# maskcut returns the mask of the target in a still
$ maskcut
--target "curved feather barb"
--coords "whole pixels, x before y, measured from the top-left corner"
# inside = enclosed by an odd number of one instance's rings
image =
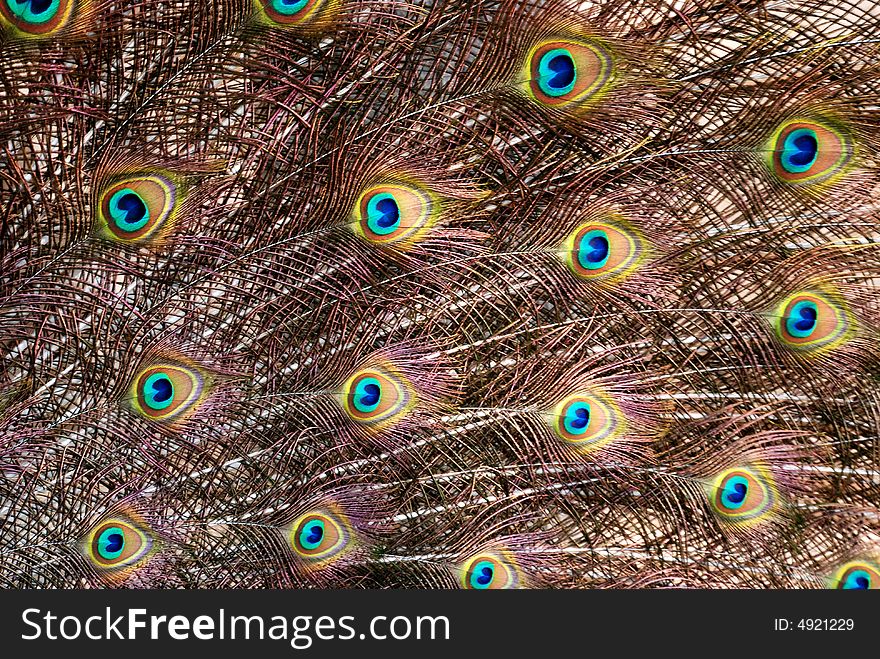
[[[880,8],[858,0],[727,1],[377,0],[0,0],[0,216],[0,585],[9,587],[236,588],[874,588],[880,586],[880,323],[877,179]]]

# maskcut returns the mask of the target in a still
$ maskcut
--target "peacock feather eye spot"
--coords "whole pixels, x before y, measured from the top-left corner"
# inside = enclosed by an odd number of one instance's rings
[[[557,403],[554,409],[544,414],[544,418],[553,430],[558,439],[575,450],[586,453],[602,447],[624,435],[627,423],[620,409],[611,397],[599,392],[584,391],[567,396]]]
[[[205,377],[197,369],[181,364],[166,363],[154,365],[141,371],[135,379],[131,398],[134,409],[142,415],[154,421],[166,421],[178,419],[191,411],[206,391]]]
[[[125,242],[133,242],[144,241],[151,237],[160,235],[167,230],[174,213],[178,195],[176,185],[167,177],[156,175],[131,176],[120,180],[106,187],[101,193],[98,214],[102,231],[106,237]]]
[[[831,585],[837,589],[854,590],[871,590],[880,589],[880,566],[870,562],[864,561],[850,561],[839,568],[831,581]]]
[[[153,537],[145,525],[128,518],[116,517],[102,522],[88,533],[83,545],[85,554],[96,568],[112,577],[122,577],[130,570],[143,563],[153,551],[154,545]]]
[[[727,470],[716,477],[708,490],[712,507],[721,518],[734,523],[747,523],[759,520],[772,510],[777,498],[771,476],[765,470],[757,468],[736,468]]]
[[[110,200],[110,214],[116,227],[121,230],[128,232],[135,231],[143,227],[149,220],[149,211],[145,201],[137,193],[130,189],[125,188],[114,193]]]
[[[366,377],[358,381],[355,394],[353,400],[354,407],[359,411],[365,413],[370,413],[376,410],[379,405],[381,397],[381,383],[376,377]]]
[[[720,498],[721,504],[725,509],[732,510],[740,509],[747,499],[749,489],[748,479],[738,476],[733,476],[725,482]]]
[[[780,158],[783,168],[790,173],[801,173],[808,170],[815,162],[818,156],[818,141],[815,131],[811,129],[799,129],[790,133],[783,142],[783,148]]]
[[[378,235],[386,235],[396,230],[400,225],[400,210],[396,200],[390,193],[379,193],[370,197],[367,206],[367,222],[369,229]]]
[[[579,278],[587,280],[601,280],[612,283],[626,277],[636,270],[644,260],[647,252],[645,240],[635,231],[622,225],[618,226],[609,224],[591,222],[579,226],[570,234],[559,249],[558,256],[568,268],[570,272]]]
[[[871,588],[871,577],[865,570],[855,570],[849,574],[843,584],[843,589],[859,589],[866,590]]]
[[[832,349],[845,341],[852,331],[852,321],[848,312],[842,304],[830,297],[820,293],[806,291],[797,293],[782,301],[774,314],[774,325],[777,337],[788,348],[805,352],[822,352]]]
[[[570,92],[573,88],[577,78],[576,66],[573,58],[568,50],[558,48],[544,53],[539,62],[539,74],[538,83],[541,91],[552,97],[561,96]]]
[[[526,90],[530,97],[543,105],[576,109],[601,96],[609,84],[613,67],[612,57],[608,51],[597,43],[586,41],[555,40],[542,43],[533,49],[528,56],[524,76],[527,81]]]
[[[168,374],[163,372],[157,372],[148,377],[144,383],[143,390],[144,403],[152,410],[164,410],[172,404],[174,397],[174,386],[172,381]]]
[[[125,544],[124,537],[124,530],[117,526],[107,528],[103,531],[98,538],[98,544],[97,551],[98,555],[106,560],[112,560],[117,558],[122,553]]]
[[[70,15],[74,4],[73,0],[0,0],[0,18],[21,34],[33,36],[50,36],[64,26]]]
[[[785,320],[786,326],[786,330],[792,337],[804,338],[810,336],[817,327],[818,313],[817,305],[812,300],[801,300],[794,305],[789,312],[790,314]]]
[[[349,378],[344,385],[340,397],[343,408],[350,418],[356,422],[378,429],[383,428],[405,416],[415,405],[415,393],[410,384],[400,375],[391,369],[367,368],[359,371]]]
[[[465,561],[460,568],[461,585],[466,589],[483,590],[510,589],[519,587],[522,583],[522,578],[518,567],[513,557],[504,552],[485,552],[477,555]]]
[[[840,173],[850,160],[853,154],[853,146],[849,137],[836,126],[807,120],[795,120],[783,124],[774,134],[768,148],[770,155],[769,165],[778,179],[787,183],[816,183],[826,181]]]
[[[384,184],[370,187],[361,194],[353,215],[355,234],[373,244],[382,245],[393,245],[398,248],[405,249],[418,241],[435,220],[440,207],[431,194],[414,186],[399,184]]]
[[[327,0],[254,0],[256,5],[270,25],[274,24],[280,27],[289,27],[306,24],[312,22],[318,18],[327,4]]]
[[[579,265],[588,270],[597,270],[606,264],[610,255],[610,245],[607,233],[603,230],[599,229],[590,231],[581,239],[578,245],[577,257]]]
[[[474,589],[485,589],[489,588],[494,580],[495,568],[493,562],[487,561],[481,561],[472,569],[470,584]]]
[[[321,567],[340,558],[353,547],[354,530],[346,516],[333,506],[326,509],[313,510],[297,518],[290,527],[289,538],[290,545],[298,557],[311,567]]]

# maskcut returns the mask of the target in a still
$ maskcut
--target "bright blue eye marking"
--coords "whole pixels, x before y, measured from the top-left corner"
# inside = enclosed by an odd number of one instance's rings
[[[124,547],[124,534],[121,528],[117,527],[111,527],[102,532],[98,540],[98,551],[101,557],[105,559],[110,560],[117,558],[121,555]]]
[[[729,509],[734,510],[740,508],[746,500],[749,488],[748,482],[745,478],[738,476],[733,476],[725,483],[721,498],[724,506]]]
[[[818,157],[818,137],[813,129],[802,128],[793,131],[786,137],[783,143],[783,149],[779,159],[784,170],[790,173],[803,173],[810,169]]]
[[[553,49],[544,54],[540,59],[538,74],[539,78],[538,83],[541,90],[549,96],[558,97],[571,92],[575,85],[577,74],[574,60],[569,52],[564,49]]]
[[[368,377],[363,379],[357,384],[354,397],[354,404],[358,411],[366,413],[374,411],[378,407],[381,397],[381,387],[379,381],[375,378]]]
[[[115,192],[109,203],[110,213],[117,227],[125,231],[133,232],[139,230],[149,222],[149,210],[143,199],[135,192],[127,187]]]
[[[843,589],[870,589],[871,583],[871,577],[865,570],[853,570],[847,577],[843,585]]]
[[[170,406],[174,397],[174,387],[170,378],[164,373],[154,373],[144,382],[144,396],[146,404],[152,409],[157,410],[161,410]]]
[[[470,582],[473,588],[478,589],[486,589],[491,585],[494,580],[494,567],[489,561],[482,561],[473,568]]]
[[[378,235],[386,235],[394,232],[400,226],[400,210],[397,202],[391,194],[387,193],[380,193],[373,196],[369,201],[367,205],[367,224],[371,231]]]
[[[590,407],[588,403],[582,402],[577,402],[569,406],[566,412],[564,423],[565,430],[569,433],[574,435],[583,434],[588,428],[590,421]]]
[[[289,15],[295,14],[303,9],[307,5],[309,0],[272,0],[273,9],[280,14]]]
[[[316,549],[320,544],[324,536],[324,524],[321,520],[316,520],[306,526],[300,534],[300,541],[305,548],[311,550]]]
[[[6,0],[6,4],[10,9],[13,15],[29,23],[37,24],[46,22],[52,19],[58,11],[60,4],[60,0]]]
[[[786,319],[786,330],[792,336],[799,338],[804,338],[810,336],[816,328],[818,317],[818,310],[817,306],[813,301],[803,300],[794,305],[791,311],[791,315]]]
[[[578,249],[577,255],[579,264],[585,269],[594,270],[601,268],[606,264],[610,255],[610,243],[606,232],[601,230],[592,230],[585,234],[581,239]]]

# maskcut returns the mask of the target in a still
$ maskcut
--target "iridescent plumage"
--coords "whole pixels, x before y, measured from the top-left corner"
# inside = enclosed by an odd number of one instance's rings
[[[10,587],[239,588],[391,588],[878,587],[880,442],[880,255],[876,191],[880,127],[880,7],[856,0],[698,1],[443,0],[0,0],[0,208],[0,585]]]

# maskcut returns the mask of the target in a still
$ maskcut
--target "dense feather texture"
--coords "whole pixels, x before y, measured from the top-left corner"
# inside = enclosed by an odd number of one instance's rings
[[[880,257],[877,198],[880,9],[874,2],[810,0],[490,0],[170,0],[0,1],[0,212],[0,585],[7,587],[835,587],[880,587]]]

